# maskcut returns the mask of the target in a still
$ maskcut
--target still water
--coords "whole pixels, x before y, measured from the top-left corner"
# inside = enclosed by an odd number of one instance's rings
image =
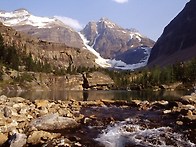
[[[52,90],[50,91],[19,91],[2,92],[0,93],[1,95],[3,94],[9,97],[13,97],[18,96],[31,100],[39,99],[58,100],[68,100],[73,99],[82,101],[91,100],[107,99],[114,100],[125,100],[129,101],[135,99],[146,100],[150,101],[159,100],[165,99],[163,100],[174,100],[184,95],[189,94],[190,94],[190,92],[180,91],[160,91],[156,92],[152,91],[127,91],[119,90],[99,91],[92,90],[86,91],[62,91]]]

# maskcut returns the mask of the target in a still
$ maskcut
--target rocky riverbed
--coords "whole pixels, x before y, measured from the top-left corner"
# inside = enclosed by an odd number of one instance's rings
[[[10,98],[4,95],[0,96],[0,146],[22,147],[23,146],[46,146],[50,147],[57,146],[71,146],[102,147],[106,146],[108,147],[141,146],[170,146],[191,147],[196,145],[196,95],[194,92],[192,95],[184,96],[174,101],[156,101],[152,102],[136,100],[131,100],[130,102],[124,101],[103,100],[89,101],[75,101],[77,100],[62,101],[36,100],[32,101],[19,97],[12,97]]]

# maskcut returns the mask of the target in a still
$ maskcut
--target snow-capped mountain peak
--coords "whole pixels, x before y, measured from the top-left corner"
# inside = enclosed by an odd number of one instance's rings
[[[94,48],[96,51],[100,53],[101,57],[105,58],[106,59],[116,59],[120,56],[121,57],[121,54],[127,53],[128,50],[133,50],[137,48],[141,48],[143,46],[150,48],[154,45],[154,41],[146,37],[140,33],[135,29],[125,29],[122,27],[113,22],[107,18],[104,17],[102,18],[96,22],[89,22],[86,26],[81,32],[86,38],[89,42],[88,45]],[[128,63],[127,59],[125,60],[121,58],[122,59],[119,60],[125,61],[123,62]],[[143,54],[142,57],[143,57],[145,53],[140,50],[141,54]]]
[[[102,25],[102,27],[107,28],[113,29],[114,28],[119,28],[119,26],[118,26],[107,18],[106,17],[102,17],[97,23],[97,25]]]
[[[84,45],[86,46],[83,48],[88,50],[96,56],[95,62],[100,66],[104,68],[109,68],[125,70],[133,70],[146,66],[150,53],[150,51],[148,47],[142,47],[142,51],[143,49],[146,55],[146,57],[144,57],[144,58],[140,60],[141,61],[135,64],[127,64],[124,62],[120,60],[110,59],[106,59],[100,56],[100,55],[93,47],[88,45],[89,41],[90,40],[87,40],[83,34],[79,33],[80,36],[83,41]]]
[[[25,9],[17,9],[16,11],[10,12],[0,11],[0,20],[4,25],[9,26],[14,26],[29,25],[40,28],[49,28],[55,24],[59,26],[65,26],[63,22],[62,22],[56,18],[52,18],[44,17],[35,16],[30,13]]]
[[[8,18],[12,18],[23,17],[31,14],[25,9],[18,9],[12,12],[0,11],[0,17],[4,17],[8,19]]]
[[[18,9],[13,12],[15,15],[24,15],[22,16],[26,15],[30,15],[29,11],[27,9],[21,8],[22,9]]]

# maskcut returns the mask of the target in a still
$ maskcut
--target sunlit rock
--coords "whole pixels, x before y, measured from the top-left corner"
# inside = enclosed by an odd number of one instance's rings
[[[1,133],[0,134],[0,146],[1,146],[6,142],[8,138],[7,134],[3,133],[5,134]]]
[[[34,145],[39,144],[42,142],[43,142],[47,140],[51,140],[55,138],[59,137],[62,135],[59,133],[51,133],[43,131],[35,131],[31,132],[31,133],[28,137],[27,142]]]
[[[47,100],[35,100],[35,104],[37,108],[43,107],[47,107],[49,103],[49,101]]]
[[[35,128],[39,130],[55,130],[66,129],[70,129],[78,127],[79,124],[73,119],[71,118],[65,117],[61,117],[57,114],[50,114],[43,116],[35,119],[31,121],[29,127],[31,128]]]

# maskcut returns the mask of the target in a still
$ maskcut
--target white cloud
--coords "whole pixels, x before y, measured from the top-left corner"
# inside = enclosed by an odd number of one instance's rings
[[[78,20],[67,17],[61,16],[55,16],[55,18],[59,19],[61,21],[65,24],[69,26],[74,29],[79,30],[81,30],[83,28],[81,24],[80,24]]]
[[[128,0],[112,0],[118,3],[122,3],[120,4],[128,2]]]

